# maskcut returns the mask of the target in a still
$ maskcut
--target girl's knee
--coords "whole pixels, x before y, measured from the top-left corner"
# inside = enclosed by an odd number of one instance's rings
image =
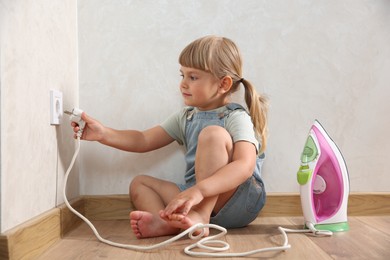
[[[208,126],[203,129],[200,133],[198,137],[198,141],[197,156],[201,154],[206,154],[207,157],[211,156],[211,157],[215,156],[219,159],[226,159],[230,162],[233,151],[233,142],[232,138],[228,132],[223,127],[217,126]],[[226,154],[227,156],[226,158],[222,155]]]
[[[129,187],[129,191],[130,197],[132,197],[133,198],[137,196],[139,187],[141,187],[144,183],[147,176],[143,175],[139,175],[135,177],[134,177],[132,181],[130,183]]]
[[[232,141],[230,134],[228,133],[226,129],[220,126],[216,126],[214,125],[212,126],[208,126],[203,129],[200,133],[198,137],[198,142],[203,142],[207,144],[209,144],[219,142],[226,142],[231,143]]]
[[[139,176],[135,176],[130,183],[130,187],[137,186],[143,182],[145,176],[143,175],[137,175]]]

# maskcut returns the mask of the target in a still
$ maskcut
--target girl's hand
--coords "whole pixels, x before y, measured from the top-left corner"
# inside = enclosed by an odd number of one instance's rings
[[[82,140],[95,141],[99,141],[103,139],[104,132],[104,128],[105,128],[101,123],[91,117],[89,117],[84,111],[81,115],[81,119],[86,123],[84,129],[83,128],[83,133],[81,137]],[[77,133],[80,129],[78,124],[74,122],[71,122],[71,125],[73,128],[74,133],[75,131],[74,138],[77,138]]]
[[[204,198],[200,190],[195,186],[192,187],[180,193],[173,199],[171,201],[166,207],[165,209],[160,212],[160,217],[167,220],[170,220],[170,216],[173,214],[186,216],[190,211],[192,207],[200,203]]]

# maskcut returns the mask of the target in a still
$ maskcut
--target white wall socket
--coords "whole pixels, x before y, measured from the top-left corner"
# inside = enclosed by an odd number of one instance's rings
[[[61,91],[55,90],[50,90],[50,124],[53,125],[60,125],[62,120],[63,112],[63,101],[62,99],[63,95]]]

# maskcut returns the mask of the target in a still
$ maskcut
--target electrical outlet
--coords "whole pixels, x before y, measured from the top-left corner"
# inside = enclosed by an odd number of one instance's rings
[[[63,101],[62,99],[63,95],[61,91],[55,90],[50,90],[50,124],[53,125],[60,125],[62,120],[63,110]]]

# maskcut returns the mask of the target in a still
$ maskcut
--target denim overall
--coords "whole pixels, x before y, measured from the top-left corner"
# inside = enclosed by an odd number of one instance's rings
[[[252,176],[239,186],[233,196],[215,216],[211,216],[210,223],[216,224],[228,228],[236,228],[246,226],[255,219],[260,211],[264,206],[266,195],[263,182],[261,178],[261,168],[264,158],[264,154],[257,157],[255,170]],[[187,112],[187,118],[185,131],[187,151],[185,158],[187,167],[185,177],[186,184],[177,184],[182,191],[196,184],[195,173],[195,157],[199,134],[205,127],[213,125],[225,127],[225,120],[231,112],[238,109],[245,110],[240,104],[231,103],[225,106],[227,109],[222,112],[216,111],[199,111],[195,112],[194,108],[189,108]]]

